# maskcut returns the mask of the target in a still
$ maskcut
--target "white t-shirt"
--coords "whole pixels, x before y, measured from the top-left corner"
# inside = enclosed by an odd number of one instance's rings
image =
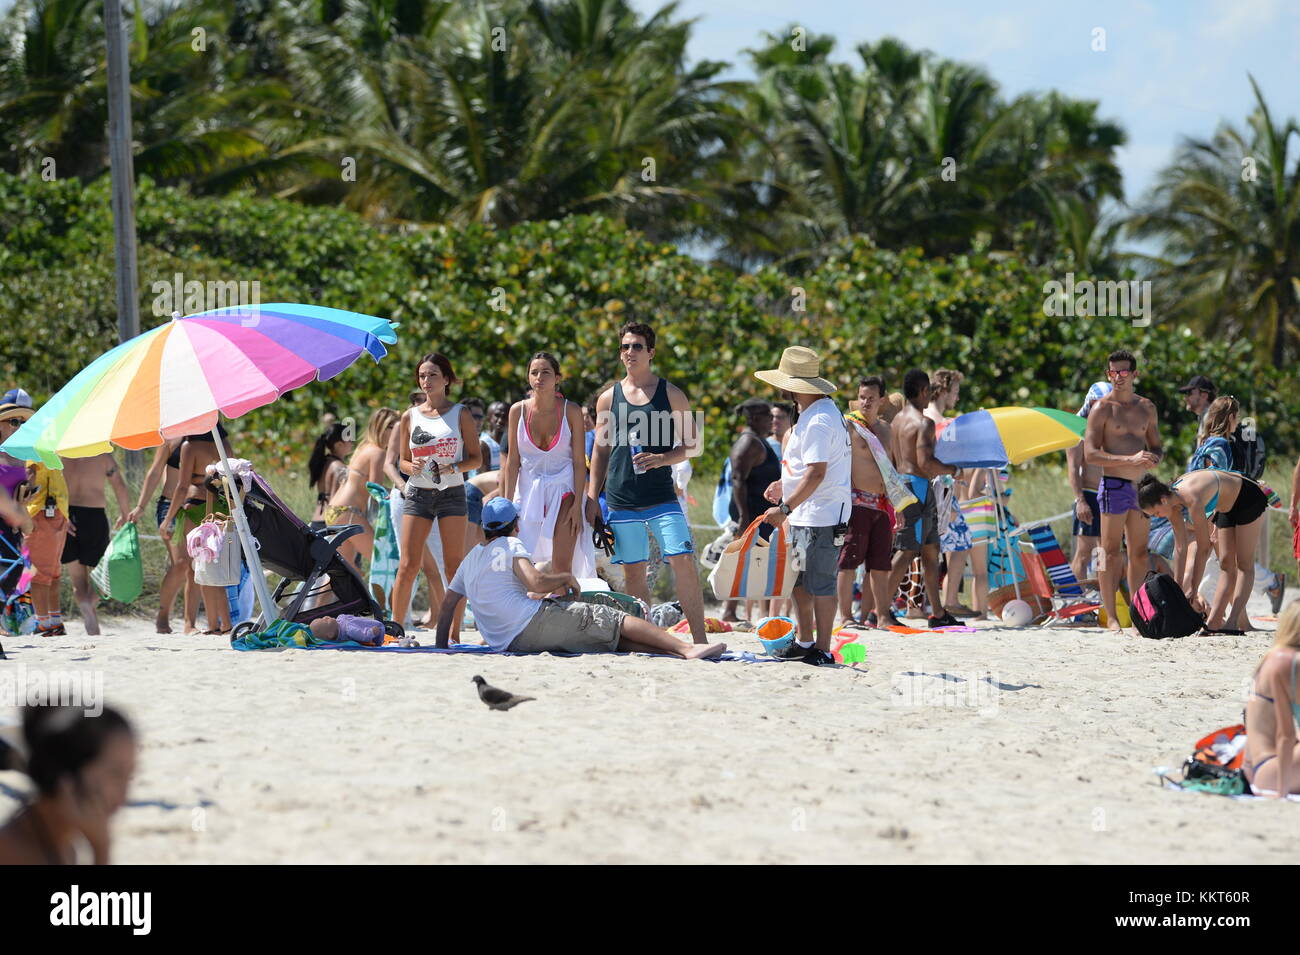
[[[848,520],[851,508],[851,447],[844,416],[831,398],[822,398],[801,412],[788,437],[782,460],[782,494],[787,498],[792,494],[812,463],[827,462],[827,469],[823,480],[809,498],[793,510],[788,519],[791,525],[814,527],[832,526]]]
[[[466,555],[449,585],[449,589],[465,595],[473,612],[477,628],[493,651],[504,651],[542,606],[541,601],[529,598],[525,586],[514,573],[514,559],[518,557],[530,558],[529,552],[517,537],[501,537],[476,546]]]

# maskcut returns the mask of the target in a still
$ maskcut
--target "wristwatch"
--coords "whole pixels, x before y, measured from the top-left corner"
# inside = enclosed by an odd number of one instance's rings
[[[782,501],[778,506],[778,508],[783,515],[789,516],[792,512],[792,510],[786,502]]]

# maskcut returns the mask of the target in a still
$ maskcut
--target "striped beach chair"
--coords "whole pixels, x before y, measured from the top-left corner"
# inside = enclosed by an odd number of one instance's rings
[[[1097,610],[1099,605],[1086,602],[1084,587],[1077,578],[1054,533],[1047,524],[1030,526],[1024,531],[1044,569],[1054,591],[1054,596],[1064,604],[1052,612],[1049,619],[1058,620],[1070,619]]]

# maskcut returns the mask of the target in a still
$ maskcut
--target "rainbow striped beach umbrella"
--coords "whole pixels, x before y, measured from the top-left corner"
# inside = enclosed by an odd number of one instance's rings
[[[936,457],[942,462],[962,468],[997,467],[1021,463],[1039,455],[1072,447],[1082,439],[1087,420],[1070,413],[1042,407],[1000,407],[961,414],[950,421],[936,441]]]
[[[87,457],[110,451],[114,445],[133,451],[157,446],[172,438],[211,430],[230,484],[235,522],[262,610],[263,627],[278,619],[278,609],[270,595],[217,425],[220,414],[233,418],[270,403],[290,389],[338,375],[365,353],[378,361],[397,340],[394,324],[382,318],[319,306],[275,303],[212,310],[173,319],[109,350],[76,375],[5,442],[2,449],[22,460],[40,460],[53,469],[61,469],[60,457]]]
[[[255,306],[223,308],[175,318],[106,352],[75,376],[4,443],[4,450],[23,460],[41,460],[50,468],[61,468],[59,457],[87,457],[110,451],[113,444],[133,451],[157,446],[169,439],[213,429],[220,413],[231,419],[276,400],[283,393],[313,381],[332,379],[365,353],[378,361],[397,340],[394,326],[387,320],[347,311],[308,305],[278,303]]]

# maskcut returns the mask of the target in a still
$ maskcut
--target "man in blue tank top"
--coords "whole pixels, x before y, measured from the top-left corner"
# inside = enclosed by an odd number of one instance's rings
[[[672,466],[698,454],[699,440],[685,392],[656,375],[652,369],[656,336],[650,325],[631,321],[620,330],[620,356],[627,374],[597,399],[597,418],[586,504],[587,520],[593,523],[599,514],[599,496],[604,490],[609,511],[608,523],[616,539],[612,563],[624,566],[626,593],[651,603],[646,577],[650,533],[654,534],[661,551],[673,570],[681,605],[696,644],[706,643],[703,602],[690,531],[673,482]]]

